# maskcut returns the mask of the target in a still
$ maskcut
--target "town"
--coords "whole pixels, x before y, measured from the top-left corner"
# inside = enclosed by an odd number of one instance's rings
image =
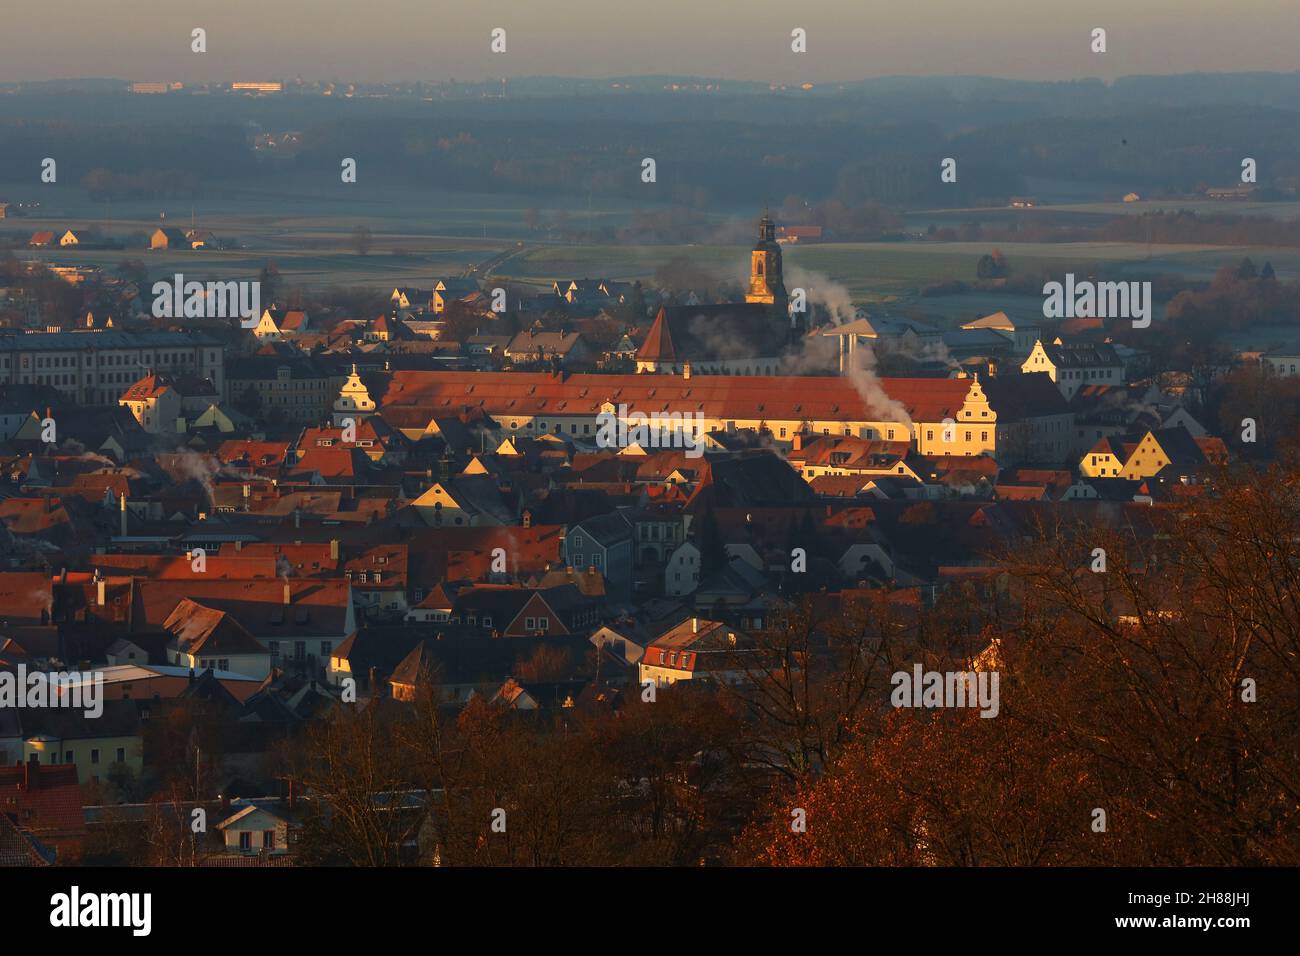
[[[403,806],[382,806],[384,846],[327,832],[344,795],[310,759],[348,746],[334,722],[341,711],[434,713],[450,725],[524,720],[524,726],[603,726],[667,698],[723,713],[768,681],[780,688],[836,647],[835,628],[849,619],[909,636],[956,600],[1027,608],[1025,589],[1007,586],[1007,561],[1053,523],[1076,527],[1090,545],[1118,541],[1143,552],[1171,522],[1219,496],[1233,459],[1259,457],[1273,409],[1243,397],[1295,396],[1300,353],[1246,347],[1212,368],[1162,367],[1156,338],[1169,330],[1125,316],[1015,319],[996,311],[944,329],[917,320],[833,307],[817,289],[788,288],[778,224],[764,213],[734,300],[699,302],[695,289],[580,277],[537,289],[495,284],[491,274],[432,277],[426,287],[379,290],[377,315],[302,300],[260,311],[153,308],[144,268],[69,276],[9,257],[0,352],[1,667],[78,674],[99,689],[99,711],[0,708],[0,782],[10,806],[5,860],[283,865],[334,860],[436,861],[467,840],[438,815],[454,773],[434,754],[427,787],[396,773],[375,782],[375,794],[406,794]],[[955,685],[996,717],[1003,641],[969,619]],[[765,741],[766,779],[825,759],[800,733],[794,752]],[[680,832],[703,799],[694,768],[690,806],[673,810],[674,852],[721,853]],[[39,307],[49,283],[74,283],[85,310],[56,316]],[[781,656],[772,640],[799,619],[811,644]],[[150,246],[193,245],[197,233],[159,227]],[[1128,599],[1104,605],[1116,624],[1149,612]],[[467,833],[489,832],[489,803]],[[1241,282],[1278,282],[1241,267]],[[662,710],[671,725],[697,712]],[[677,761],[705,745],[692,736]],[[460,859],[492,860],[470,845]],[[208,822],[191,833],[191,810]]]

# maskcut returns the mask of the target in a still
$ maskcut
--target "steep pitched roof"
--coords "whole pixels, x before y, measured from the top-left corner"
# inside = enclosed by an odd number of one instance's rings
[[[158,398],[174,385],[169,375],[151,372],[129,386],[120,397],[120,401],[144,401]]]
[[[164,627],[173,633],[178,650],[184,653],[196,656],[222,654],[236,655],[251,654],[268,654],[269,650],[256,639],[237,621],[224,611],[215,610],[187,598],[180,601],[164,623]]]
[[[20,828],[7,814],[0,812],[0,867],[36,867],[53,865],[56,858],[55,851],[43,845],[28,831]]]
[[[676,353],[667,321],[665,308],[661,306],[645,340],[637,351],[636,358],[641,361],[652,361],[670,364],[676,362]]]
[[[27,764],[20,766],[0,767],[0,814],[14,814],[20,824],[39,837],[85,833],[85,818],[76,767],[70,764],[54,765]]]

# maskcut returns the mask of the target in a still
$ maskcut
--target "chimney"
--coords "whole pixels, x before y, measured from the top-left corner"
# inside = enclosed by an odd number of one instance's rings
[[[524,510],[522,517],[522,527],[526,529],[531,527],[531,522],[532,518],[530,510]]]
[[[101,577],[96,580],[97,590],[97,605],[103,608],[106,604],[106,581]]]
[[[692,617],[692,633],[698,633],[698,624],[699,622],[697,617]]]
[[[690,360],[686,360],[683,364],[682,369],[682,376],[684,380],[689,380],[691,377],[692,369]]]
[[[291,588],[289,583],[285,582],[283,586],[283,604],[288,606],[291,602]]]
[[[34,753],[29,756],[28,760],[24,766],[24,788],[28,792],[39,789],[40,783],[40,768],[38,755]]]
[[[124,493],[119,497],[120,509],[120,535],[125,538],[128,534],[128,514],[126,494]]]
[[[234,544],[235,544],[235,552],[242,552],[242,540],[236,540]]]
[[[331,539],[329,543],[330,547],[329,555],[331,560],[338,560],[340,555],[340,543],[338,539]]]
[[[243,484],[243,497],[246,499],[251,497],[251,484]]]

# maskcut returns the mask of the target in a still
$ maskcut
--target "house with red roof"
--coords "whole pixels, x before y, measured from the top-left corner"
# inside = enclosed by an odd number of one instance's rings
[[[649,681],[660,687],[669,686],[679,681],[705,678],[728,683],[744,682],[751,679],[758,662],[754,643],[749,636],[725,622],[692,617],[676,624],[661,633],[648,644],[638,666],[638,680],[643,685]]]
[[[174,387],[170,376],[150,371],[149,373],[129,386],[119,397],[118,404],[128,409],[144,431],[152,435],[176,434],[185,430],[182,414],[182,397]]]
[[[80,860],[87,832],[86,821],[76,767],[69,765],[43,766],[34,756],[29,761],[13,766],[0,767],[0,814],[44,845],[55,850],[59,864],[75,864]]]
[[[179,602],[164,623],[164,627],[173,635],[167,646],[168,661],[175,665],[202,670],[213,669],[232,672],[258,678],[265,678],[270,675],[271,657],[269,649],[256,639],[229,612],[213,609],[187,598]]]

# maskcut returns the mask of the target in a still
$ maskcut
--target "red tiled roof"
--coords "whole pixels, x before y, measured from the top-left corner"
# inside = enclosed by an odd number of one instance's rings
[[[191,558],[182,556],[141,554],[117,554],[95,555],[90,558],[90,566],[125,574],[157,580],[176,580],[200,577],[233,580],[268,579],[278,577],[275,558],[235,552],[232,546],[228,554],[209,554],[205,556],[204,571],[195,571]]]
[[[11,498],[0,501],[0,523],[13,534],[26,535],[45,533],[59,525],[71,524],[71,519],[60,498],[51,496],[36,498]]]
[[[668,326],[665,309],[661,307],[645,340],[637,351],[636,356],[637,360],[670,363],[675,362],[675,351]]]
[[[295,579],[287,581],[223,581],[199,580],[176,581],[141,580],[136,584],[141,600],[138,627],[146,629],[161,628],[180,602],[188,598],[214,609],[228,611],[251,633],[259,638],[282,634],[286,637],[337,634],[343,632],[350,600],[349,586],[347,580]],[[291,601],[286,605],[283,600],[283,589],[286,584],[290,587]]]
[[[265,654],[270,652],[228,613],[202,605],[187,598],[180,601],[164,623],[164,627],[174,635],[179,651],[192,655],[207,654]]]
[[[224,442],[218,447],[217,458],[223,464],[245,461],[250,465],[257,466],[262,464],[264,458],[270,458],[266,465],[280,465],[285,459],[289,446],[288,442],[261,442],[249,440],[234,440]]]
[[[324,479],[351,479],[355,477],[359,466],[365,467],[358,457],[364,458],[364,452],[357,448],[350,447],[312,447],[299,450],[299,459],[289,468],[289,477],[304,477],[316,472]]]
[[[40,623],[42,610],[48,612],[51,606],[52,588],[50,576],[40,572],[0,572],[0,619],[12,624]]]
[[[72,765],[34,765],[0,767],[0,812],[14,815],[19,825],[29,830],[38,837],[81,834],[85,832],[85,819],[76,767]]]
[[[172,388],[172,380],[168,376],[157,373],[152,373],[147,375],[130,385],[120,396],[120,401],[143,401],[161,396],[167,389]]]
[[[377,395],[382,415],[409,413],[409,418],[451,417],[473,409],[499,416],[575,415],[596,416],[604,403],[623,404],[647,414],[670,411],[699,412],[715,419],[878,421],[881,413],[872,411],[849,379],[831,376],[692,376],[576,374],[564,376],[533,372],[409,371],[382,372],[370,394]],[[974,380],[950,378],[895,378],[879,380],[888,397],[901,403],[914,421],[936,422],[958,415]]]

